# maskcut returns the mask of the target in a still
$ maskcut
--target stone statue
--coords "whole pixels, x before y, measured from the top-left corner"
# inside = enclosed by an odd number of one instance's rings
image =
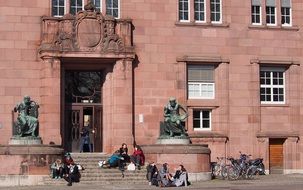
[[[169,103],[164,107],[164,123],[161,136],[166,136],[173,137],[178,135],[182,137],[183,136],[187,136],[184,125],[181,123],[185,121],[188,116],[187,112],[184,107],[177,103],[176,98],[172,97],[169,99]],[[181,114],[180,113],[180,109],[185,113]]]
[[[27,136],[37,137],[38,135],[38,110],[39,106],[36,102],[31,100],[29,96],[24,96],[23,100],[21,103],[17,104],[15,108],[14,107],[14,112],[18,112],[18,115],[17,120],[14,124],[15,129],[18,136],[22,137]]]

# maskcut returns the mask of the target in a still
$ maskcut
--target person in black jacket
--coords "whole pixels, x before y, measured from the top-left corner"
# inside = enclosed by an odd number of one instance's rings
[[[118,162],[119,170],[124,171],[124,168],[127,162],[130,162],[130,156],[128,154],[128,149],[126,143],[123,143],[120,149],[119,148],[119,153],[121,157],[121,158]]]
[[[77,165],[73,162],[69,165],[69,174],[66,175],[65,180],[69,181],[68,182],[67,186],[68,184],[68,186],[72,186],[72,183],[75,182],[80,182],[80,178],[81,176]]]
[[[149,185],[152,185],[159,186],[159,172],[155,163],[154,162],[150,162],[152,163],[148,164],[147,168],[146,166],[147,172],[146,177],[149,183]]]

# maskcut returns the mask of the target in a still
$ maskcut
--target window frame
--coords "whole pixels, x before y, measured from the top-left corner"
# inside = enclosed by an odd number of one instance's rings
[[[121,5],[120,0],[117,0],[118,5],[117,10],[118,10],[118,14],[116,18],[113,14],[108,14],[108,10],[107,12],[108,8],[108,5],[106,1],[106,0],[105,1],[105,14],[108,15],[112,16],[116,19],[122,18],[121,17],[120,9]],[[112,13],[114,9],[117,9],[113,7],[113,1],[116,1],[114,0],[110,0],[112,1],[111,8],[110,8],[112,11]]]
[[[251,24],[254,25],[262,25],[262,6],[258,5],[260,6],[255,5],[251,5]],[[253,15],[255,17],[259,16],[260,22],[259,23],[253,22]],[[260,9],[260,10],[259,14],[253,12],[254,8],[253,10],[253,7],[259,7]]]
[[[267,6],[265,7],[266,11],[265,9],[266,15],[266,25],[271,26],[277,26],[277,7],[276,6],[272,7],[274,6]],[[268,23],[267,20],[267,16],[272,17],[270,16],[274,15],[274,22],[276,23]],[[271,13],[267,13],[267,8],[274,8],[274,14]]]
[[[210,18],[209,18],[211,23],[216,24],[221,24],[223,19],[222,16],[223,15],[222,12],[222,0],[218,0],[220,1],[220,13],[219,11],[220,15],[219,13],[220,17],[220,20],[219,21],[215,21],[211,20],[212,18],[212,16],[211,16],[213,12],[211,8],[211,5],[213,0],[210,0]]]
[[[204,20],[197,20],[195,16],[196,11],[197,12],[200,13],[203,11],[197,11],[195,8],[196,0],[192,0],[194,1],[194,21],[197,23],[206,23],[206,19],[207,13],[206,15],[207,11],[206,6],[207,1],[206,3],[207,0],[203,0],[204,7],[204,11],[203,16],[204,14]]]
[[[260,81],[260,87],[259,91],[260,97],[260,102],[262,105],[271,104],[286,104],[286,70],[288,70],[284,67],[275,67],[265,66],[261,66],[260,69],[260,73],[259,77]],[[271,101],[262,101],[261,98],[261,88],[270,88],[271,90],[270,97],[271,95]],[[283,72],[283,85],[275,84],[273,84],[273,72]],[[274,94],[273,89],[275,88],[283,88],[283,97],[284,95],[283,101],[274,101],[274,97],[273,99]],[[261,84],[261,71],[270,72],[270,84]]]
[[[74,7],[75,7],[76,11],[75,14],[75,15],[80,11],[77,10],[78,8],[77,3],[78,1],[82,1],[82,5],[81,10],[84,10],[84,0],[75,0],[74,1],[76,1],[76,6],[73,6],[72,5],[71,1],[73,1],[73,0],[70,0],[70,14],[72,14],[71,11],[73,8]]]
[[[179,22],[190,22],[191,19],[190,18],[191,9],[190,11],[191,4],[191,0],[187,0],[188,8],[187,13],[188,11],[188,20],[187,20],[182,19],[181,21],[180,17],[181,11],[180,5],[180,1],[182,1],[183,4],[185,0],[178,0],[178,18]],[[181,10],[184,12],[185,12],[185,10]]]
[[[199,109],[193,109],[193,126],[192,126],[194,131],[211,131],[212,129],[212,110],[208,109],[204,109],[203,108]],[[207,128],[203,128],[203,121],[205,120],[207,120],[203,118],[203,112],[205,111],[209,112],[209,118],[207,118],[207,119],[209,122],[209,127]],[[199,120],[200,122],[199,128],[195,128],[194,122],[195,120]],[[194,112],[199,112],[200,114],[200,115],[199,119],[195,118],[194,116]]]
[[[281,25],[283,26],[287,26],[288,27],[292,26],[292,7],[283,7],[281,5]],[[283,23],[285,24],[282,23],[283,18],[282,20],[283,16],[286,16],[284,17],[289,16],[290,23],[285,23],[287,24]],[[289,8],[289,15],[283,15],[282,13],[282,9],[284,8]],[[291,4],[291,1],[290,2]]]
[[[64,4],[63,8],[64,10],[64,14],[62,15],[53,15],[53,11],[52,10],[54,6],[53,5],[53,0],[51,2],[51,15],[54,17],[63,17],[66,13],[67,11],[66,7],[67,3],[65,2],[68,0],[64,0]],[[59,6],[58,4],[57,10],[57,12],[60,7],[60,4]],[[59,1],[61,0],[56,0],[58,3],[59,4]]]
[[[209,64],[187,64],[187,99],[190,100],[214,100],[215,98],[216,89],[215,82],[215,69],[216,69],[215,65]],[[213,82],[191,81],[189,81],[189,68],[192,66],[201,66],[201,68],[205,67],[206,70],[209,70],[213,72]],[[211,85],[212,87],[212,96],[202,96],[202,86],[204,85]],[[191,85],[199,85],[199,92],[200,96],[190,96],[189,87]]]

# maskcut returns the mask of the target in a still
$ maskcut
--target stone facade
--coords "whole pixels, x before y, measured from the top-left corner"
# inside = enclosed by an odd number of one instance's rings
[[[163,108],[170,96],[175,96],[177,100],[188,108],[190,116],[186,124],[191,141],[195,144],[207,144],[211,150],[211,160],[216,161],[216,156],[238,156],[240,150],[256,157],[263,157],[267,170],[269,166],[269,149],[270,139],[280,138],[286,140],[283,144],[283,163],[284,173],[303,172],[302,114],[301,110],[303,97],[301,85],[302,81],[302,49],[303,3],[299,0],[292,0],[292,27],[279,26],[271,27],[264,25],[257,26],[251,25],[251,1],[233,0],[223,0],[222,9],[223,22],[219,24],[211,24],[208,18],[204,24],[178,22],[178,3],[174,0],[163,1],[159,0],[129,0],[120,2],[120,19],[116,20],[94,12],[84,11],[74,16],[68,14],[61,18],[50,17],[51,5],[50,0],[15,0],[13,1],[0,1],[0,66],[1,70],[0,81],[0,119],[1,145],[7,145],[12,133],[12,108],[25,95],[29,95],[40,104],[40,135],[44,145],[52,144],[63,145],[64,110],[62,96],[62,73],[69,63],[73,62],[77,68],[85,68],[84,62],[92,63],[92,68],[106,70],[106,75],[102,87],[103,113],[102,118],[103,132],[102,151],[111,152],[125,142],[130,145],[134,143],[147,145],[156,143],[159,132],[159,124],[163,119]],[[187,66],[189,64],[208,64],[215,65],[215,98],[207,100],[187,99]],[[260,66],[286,66],[285,77],[286,103],[274,105],[260,104]],[[204,109],[212,110],[211,131],[197,131],[193,129],[193,109]]]

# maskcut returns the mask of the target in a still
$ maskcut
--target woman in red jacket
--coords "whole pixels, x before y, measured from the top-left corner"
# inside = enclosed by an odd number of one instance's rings
[[[135,164],[136,168],[140,170],[140,166],[143,166],[145,162],[145,157],[143,152],[140,146],[136,145],[135,145],[134,149],[134,153],[132,154],[130,158],[131,162]]]

